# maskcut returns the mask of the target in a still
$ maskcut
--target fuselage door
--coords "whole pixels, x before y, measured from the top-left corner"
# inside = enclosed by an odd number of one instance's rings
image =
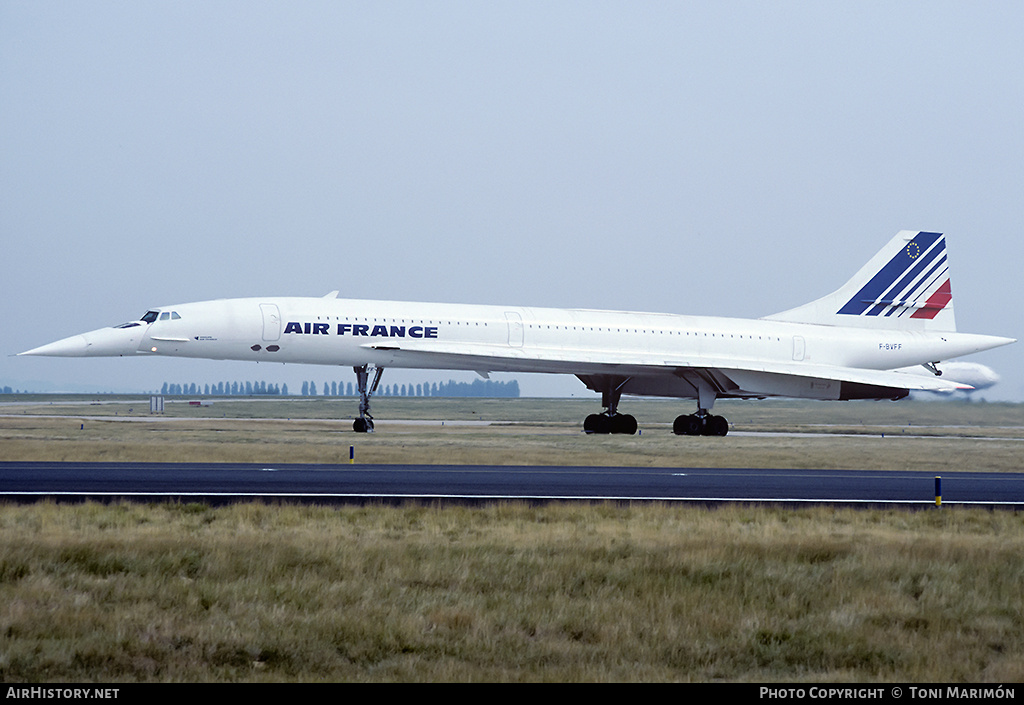
[[[280,339],[281,333],[281,317],[277,304],[260,304],[263,321],[263,341],[276,341]]]
[[[516,312],[506,312],[505,315],[508,326],[508,342],[511,347],[523,347],[524,343],[524,330],[522,320],[520,314]]]
[[[805,356],[805,339],[801,336],[793,336],[793,361],[803,361]]]

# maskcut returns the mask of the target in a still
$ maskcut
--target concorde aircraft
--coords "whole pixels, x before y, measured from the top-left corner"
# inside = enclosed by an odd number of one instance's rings
[[[77,335],[20,353],[29,356],[164,356],[353,366],[361,399],[353,427],[356,432],[373,431],[370,400],[386,367],[504,372],[564,373],[576,375],[588,388],[601,394],[604,411],[587,416],[582,428],[588,433],[636,433],[637,419],[618,410],[622,394],[696,399],[697,412],[676,418],[673,429],[677,435],[727,435],[728,420],[710,413],[717,398],[789,397],[825,400],[900,399],[913,390],[952,391],[972,388],[941,374],[940,362],[1011,343],[1014,339],[956,332],[944,236],[940,233],[901,231],[840,289],[809,304],[754,320],[654,313],[339,299],[337,290],[321,298],[276,297],[229,299],[174,305],[149,310],[138,320]],[[899,368],[923,366],[931,375],[913,374]]]

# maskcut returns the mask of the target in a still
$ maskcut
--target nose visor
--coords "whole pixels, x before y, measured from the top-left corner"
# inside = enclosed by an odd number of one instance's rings
[[[134,354],[140,344],[145,327],[140,325],[128,324],[113,328],[104,328],[73,336],[60,340],[20,353],[20,356],[81,357],[121,356]]]

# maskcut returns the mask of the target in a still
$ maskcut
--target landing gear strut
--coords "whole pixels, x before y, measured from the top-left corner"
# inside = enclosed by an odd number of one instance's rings
[[[356,374],[358,391],[360,396],[359,415],[353,422],[353,430],[358,433],[374,432],[373,418],[370,412],[370,397],[377,389],[384,368],[376,367],[369,364],[352,368]],[[369,374],[371,368],[374,372],[372,384],[368,386]]]
[[[617,409],[623,387],[630,378],[610,378],[601,385],[602,404],[606,409],[605,413],[588,415],[584,422],[584,432],[590,434],[622,434],[631,435],[636,434],[638,427],[636,419],[631,414],[618,414]],[[588,380],[584,380],[590,387],[591,385]]]
[[[694,381],[694,385],[697,389],[698,410],[695,414],[678,416],[674,421],[673,430],[676,435],[705,436],[726,436],[730,426],[724,417],[712,415],[710,412],[717,397],[716,391],[705,377],[699,376]]]

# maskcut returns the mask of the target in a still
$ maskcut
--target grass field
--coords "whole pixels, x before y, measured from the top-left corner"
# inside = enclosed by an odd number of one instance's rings
[[[329,508],[248,504],[217,508],[200,505],[57,505],[0,506],[0,681],[174,681],[777,681],[1020,682],[1024,677],[1024,608],[1019,591],[1024,574],[1024,515],[957,509],[910,512],[725,507],[715,510],[663,505],[495,504],[475,508],[426,506]]]
[[[0,458],[23,460],[194,461],[213,462],[348,462],[349,446],[354,446],[358,463],[414,463],[821,468],[920,470],[939,473],[957,470],[1020,471],[1024,452],[1024,404],[921,402],[880,403],[720,402],[715,411],[729,417],[733,431],[726,438],[680,437],[671,434],[671,420],[683,410],[677,402],[630,400],[628,409],[640,419],[641,433],[635,436],[587,436],[581,432],[581,419],[595,408],[592,400],[382,398],[374,407],[379,422],[377,434],[356,434],[350,429],[355,400],[319,398],[216,400],[209,406],[193,407],[185,400],[168,400],[163,416],[149,416],[148,398],[103,400],[57,398],[0,408]]]
[[[1024,514],[948,508],[915,512],[723,506],[716,509],[656,504],[492,504],[476,507],[426,505],[338,507],[244,504],[215,508],[203,505],[0,505],[0,682],[221,681],[757,681],[1019,682],[1024,679]],[[42,398],[0,408],[0,459],[174,460],[346,462],[352,444],[360,462],[742,466],[1021,471],[1024,405],[935,403],[719,403],[735,432],[724,438],[676,438],[669,429],[680,405],[656,401],[629,402],[644,432],[637,436],[585,437],[578,422],[595,404],[572,400],[468,400],[384,399],[374,407],[381,422],[375,435],[357,435],[349,429],[353,399],[228,400],[197,408],[169,399],[163,417],[149,417],[147,399]]]

